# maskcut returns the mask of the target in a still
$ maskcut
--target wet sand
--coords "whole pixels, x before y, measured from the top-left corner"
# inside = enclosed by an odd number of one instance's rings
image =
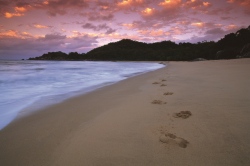
[[[16,120],[0,132],[0,164],[6,166],[12,165],[29,166],[49,166],[54,165],[58,166],[107,165],[186,165],[198,166],[203,165],[207,166],[250,165],[250,134],[249,130],[250,124],[250,59],[238,59],[236,60],[190,62],[170,62],[167,67],[122,81],[116,84],[102,88],[91,93],[73,98]]]

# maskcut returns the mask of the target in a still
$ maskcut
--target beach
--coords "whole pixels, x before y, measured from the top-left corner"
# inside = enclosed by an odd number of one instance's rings
[[[250,165],[250,134],[249,130],[250,124],[250,59],[236,59],[234,60],[204,61],[196,62],[167,62],[167,67],[130,78],[109,86],[104,87],[84,95],[75,97],[58,104],[48,107],[24,117],[18,118],[0,132],[0,163],[4,166],[16,165],[25,166],[48,166],[53,165],[57,166],[108,165],[166,165],[219,166]]]

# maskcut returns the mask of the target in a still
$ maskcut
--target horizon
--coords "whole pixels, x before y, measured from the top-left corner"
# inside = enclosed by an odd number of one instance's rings
[[[170,40],[175,43],[186,42],[195,43],[205,41],[217,41],[222,38],[227,34],[234,33],[240,29],[249,26],[250,4],[249,0],[228,0],[219,2],[215,0],[159,0],[155,1],[149,0],[115,0],[107,1],[101,0],[97,1],[91,0],[76,0],[72,1],[62,0],[39,0],[35,2],[31,0],[20,1],[14,0],[10,2],[3,0],[0,7],[0,59],[25,59],[32,57],[40,56],[47,52],[61,51],[66,53],[73,52],[86,53],[95,48],[124,39],[130,39],[136,41],[147,43],[152,43]]]

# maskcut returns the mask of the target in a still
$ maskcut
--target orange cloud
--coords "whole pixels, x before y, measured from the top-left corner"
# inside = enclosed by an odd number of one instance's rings
[[[43,3],[44,5],[48,5],[50,3],[48,1],[44,1]]]
[[[154,14],[155,10],[154,8],[148,8],[144,9],[141,13],[145,16],[149,16]]]
[[[18,12],[26,12],[28,10],[26,8],[22,7],[15,7],[15,11]]]
[[[17,17],[23,16],[25,14],[17,13],[11,13],[7,12],[3,15],[7,18],[11,18],[16,16]]]
[[[238,28],[239,27],[233,24],[230,25],[229,25],[225,28],[228,30],[233,30]]]
[[[117,3],[118,6],[127,6],[132,5],[141,4],[145,1],[141,0],[124,0],[122,1]]]
[[[181,0],[165,0],[164,2],[160,2],[158,5],[166,8],[170,8],[179,6],[181,4]]]
[[[14,7],[15,12],[13,13],[9,12],[5,12],[4,15],[5,18],[19,17],[25,15],[23,13],[27,11],[27,8],[23,7]]]
[[[0,32],[0,38],[12,38],[25,39],[32,38],[36,38],[36,36],[29,34],[31,33],[25,32],[19,32],[15,30],[7,30],[3,32]]]
[[[161,30],[154,30],[150,32],[150,35],[153,36],[160,36],[164,35],[164,31],[160,29]]]
[[[5,37],[18,37],[19,36],[17,32],[18,31],[11,30],[9,30],[5,32],[0,32],[0,38]]]
[[[207,7],[211,6],[211,3],[207,2],[203,2],[203,6]]]
[[[43,29],[48,28],[50,27],[38,24],[35,24],[34,27],[39,29]]]
[[[159,36],[169,35],[170,33],[169,32],[165,32],[161,29],[157,30],[138,30],[137,33],[141,34],[141,35],[154,37]]]
[[[198,10],[196,9],[203,11],[205,7],[206,8],[210,7],[213,5],[209,2],[200,0],[187,0],[187,2],[182,5],[188,8],[190,8],[194,10]]]
[[[132,2],[132,0],[123,0],[122,2],[118,2],[117,6],[118,5],[119,6],[123,6],[130,5]]]
[[[195,26],[200,28],[204,27],[205,24],[202,22],[195,22],[197,23],[193,23],[190,25]]]
[[[125,22],[124,24],[121,25],[129,29],[131,29],[135,27],[135,24],[131,23],[126,24]]]

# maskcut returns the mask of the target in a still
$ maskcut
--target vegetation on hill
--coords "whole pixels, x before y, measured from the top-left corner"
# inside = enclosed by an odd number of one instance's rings
[[[124,39],[120,41],[113,43],[108,44],[94,49],[85,54],[80,54],[76,52],[72,52],[68,54],[61,52],[50,52],[39,57],[33,58],[28,59],[31,60],[83,60],[106,61],[188,61],[200,58],[211,60],[214,59],[231,59],[239,57],[246,57],[250,56],[250,26],[247,28],[241,29],[235,33],[231,33],[227,35],[223,38],[217,42],[209,41],[199,42],[194,44],[192,43],[181,43],[177,44],[171,41],[165,41],[153,43],[144,43],[128,39]]]

